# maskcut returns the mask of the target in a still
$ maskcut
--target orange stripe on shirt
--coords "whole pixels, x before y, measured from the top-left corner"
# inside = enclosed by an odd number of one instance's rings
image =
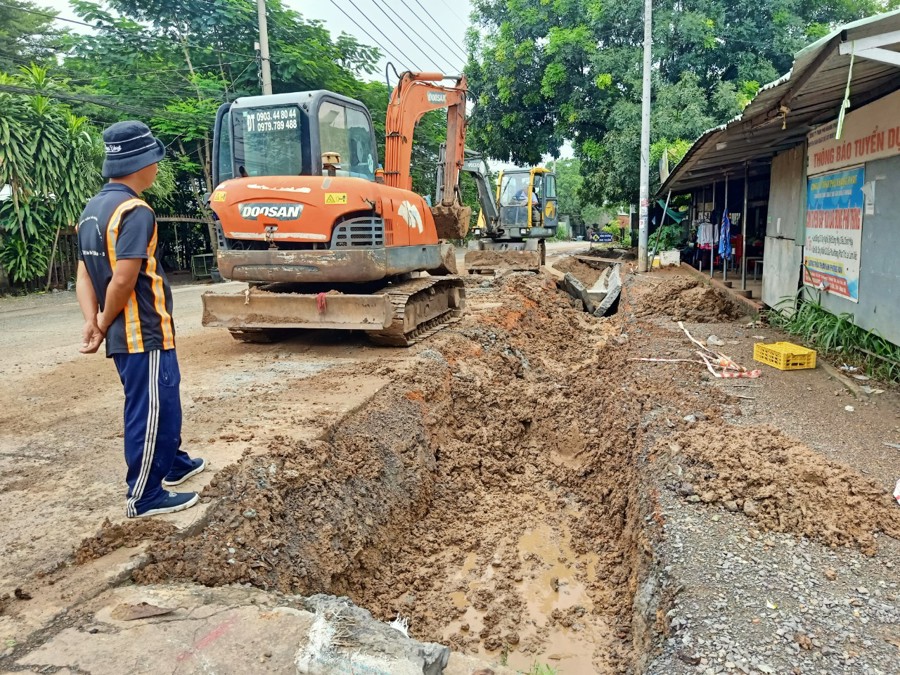
[[[163,281],[157,270],[156,248],[158,239],[157,235],[158,230],[154,219],[154,230],[153,235],[148,245],[147,275],[151,278],[151,286],[154,298],[154,306],[160,318],[161,330],[163,337],[163,349],[171,349],[175,347],[172,317],[167,310]]]
[[[125,315],[125,331],[126,343],[129,353],[143,352],[144,348],[136,293],[133,291],[123,311]],[[139,199],[130,199],[119,205],[114,212],[107,226],[107,251],[111,267],[114,272],[117,259],[115,250],[122,218],[129,211],[139,206],[147,205],[144,201]]]

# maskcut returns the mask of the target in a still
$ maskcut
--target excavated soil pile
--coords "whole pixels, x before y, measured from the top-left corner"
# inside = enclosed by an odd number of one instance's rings
[[[204,492],[204,496],[220,498],[212,509],[210,523],[198,534],[187,539],[175,539],[151,551],[151,563],[136,574],[136,581],[153,584],[174,578],[187,579],[207,585],[249,582],[261,588],[306,594],[332,591],[334,577],[354,565],[379,543],[402,535],[427,509],[434,480],[435,459],[430,450],[418,404],[393,387],[379,394],[364,411],[343,420],[327,442],[273,442],[268,455],[249,457],[222,472]]]
[[[641,317],[649,317],[659,315],[666,316],[678,321],[703,322],[715,322],[736,319],[746,315],[748,311],[730,299],[722,292],[705,284],[701,281],[689,276],[671,276],[661,280],[653,292],[645,295],[635,313]]]
[[[498,270],[507,269],[530,270],[537,271],[541,264],[540,251],[527,251],[513,250],[509,251],[473,250],[466,253],[464,259],[465,269],[474,271],[491,269]]]
[[[687,467],[682,481],[675,488],[683,497],[697,501],[720,504],[730,511],[741,511],[758,522],[761,529],[802,535],[836,546],[853,545],[872,556],[876,550],[875,532],[882,532],[900,540],[900,513],[886,492],[848,467],[831,462],[771,427],[726,427],[721,423],[704,423],[679,434],[668,443],[674,460]]]
[[[533,661],[563,654],[558,665],[567,672],[623,672],[633,665],[635,646],[646,644],[645,622],[634,620],[632,606],[647,548],[643,533],[634,456],[643,435],[636,421],[653,409],[652,395],[610,394],[627,368],[627,350],[611,339],[612,327],[576,311],[547,277],[524,274],[505,277],[486,287],[481,280],[469,284],[470,297],[491,305],[428,341],[419,365],[380,393],[372,403],[338,423],[325,441],[316,443],[276,442],[267,457],[248,457],[219,476],[206,495],[216,497],[206,529],[184,540],[172,538],[151,548],[149,564],[135,575],[140,583],[179,579],[214,585],[241,582],[303,594],[322,592],[346,595],[381,618],[410,617],[411,635],[472,652],[507,653],[510,665],[527,669]]]
[[[637,252],[633,249],[614,249],[592,248],[582,255],[613,260],[629,261],[633,261],[637,260]]]
[[[610,265],[599,261],[594,265],[583,262],[571,256],[554,263],[553,267],[564,274],[571,273],[589,289],[595,284],[602,274],[604,269]]]
[[[172,524],[155,520],[130,521],[114,524],[107,518],[94,536],[84,539],[74,554],[76,564],[83,564],[102,557],[120,548],[137,546],[149,539],[160,539],[174,533],[176,529]]]

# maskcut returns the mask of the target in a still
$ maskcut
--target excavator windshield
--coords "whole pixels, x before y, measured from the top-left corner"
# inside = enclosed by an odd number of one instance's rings
[[[302,149],[308,134],[306,115],[295,105],[285,105],[242,109],[233,111],[231,117],[234,139],[234,163],[241,175],[258,176],[309,175],[310,167],[305,165]]]

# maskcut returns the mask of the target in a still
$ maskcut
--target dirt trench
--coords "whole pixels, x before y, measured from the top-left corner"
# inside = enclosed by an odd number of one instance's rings
[[[643,522],[649,500],[640,501],[636,459],[643,445],[641,420],[653,398],[623,391],[619,375],[628,366],[615,323],[586,317],[545,277],[524,274],[489,282],[470,280],[468,292],[473,311],[455,329],[443,331],[420,352],[418,366],[380,392],[370,404],[337,423],[323,440],[310,443],[273,443],[267,455],[248,457],[216,478],[206,494],[217,498],[208,526],[188,539],[169,538],[151,548],[149,564],[135,574],[137,582],[188,580],[210,585],[241,583],[305,595],[320,592],[347,596],[379,618],[409,617],[411,635],[529,669],[534,662],[549,663],[567,673],[631,672],[646,653],[655,610],[645,596],[639,612],[634,611],[635,597],[651,567]]]

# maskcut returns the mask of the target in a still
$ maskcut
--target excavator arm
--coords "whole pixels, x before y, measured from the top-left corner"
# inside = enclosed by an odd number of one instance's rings
[[[467,83],[464,74],[454,78],[449,78],[439,73],[424,73],[404,72],[392,93],[388,107],[386,123],[385,174],[386,185],[412,190],[411,167],[412,147],[415,125],[426,113],[440,109],[447,109],[447,149],[443,163],[444,175],[444,199],[442,203],[447,206],[455,202],[454,195],[459,173],[464,160],[466,128],[465,114]],[[455,85],[437,84],[447,79],[455,79]]]
[[[464,158],[460,171],[469,174],[475,181],[478,193],[479,204],[487,232],[492,233],[496,231],[499,219],[499,212],[493,189],[490,184],[488,170],[482,155],[472,150],[465,149]],[[438,170],[436,180],[436,203],[445,203],[447,199],[447,192],[445,163],[447,150],[446,144],[442,144],[440,149]],[[455,185],[450,189],[455,191]]]
[[[435,110],[447,109],[447,147],[441,167],[443,174],[443,199],[430,208],[439,239],[463,239],[468,232],[471,210],[460,202],[455,189],[464,158],[466,127],[465,111],[467,85],[465,75],[450,78],[438,73],[422,73],[404,72],[392,94],[388,107],[386,125],[385,184],[407,190],[412,190],[411,165],[413,136],[416,124],[425,113]],[[437,84],[447,79],[455,79],[455,84],[449,85]]]

